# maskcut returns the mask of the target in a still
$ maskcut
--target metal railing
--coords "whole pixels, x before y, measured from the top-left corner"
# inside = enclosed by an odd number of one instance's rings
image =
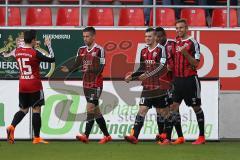
[[[41,7],[60,8],[68,8],[66,7],[73,8],[79,8],[79,17],[81,17],[83,8],[152,8],[153,10],[153,25],[155,28],[156,24],[156,9],[159,8],[172,8],[176,9],[181,8],[179,9],[186,8],[198,8],[209,9],[222,8],[226,8],[227,12],[227,26],[225,27],[229,28],[230,26],[230,9],[240,9],[240,6],[230,6],[230,0],[227,0],[227,5],[220,6],[198,5],[157,5],[157,4],[156,0],[153,0],[153,4],[151,5],[91,5],[93,4],[89,5],[82,4],[82,0],[79,0],[79,4],[73,4],[69,5],[63,4],[10,4],[9,5],[8,0],[5,0],[5,4],[0,4],[0,7],[5,7],[5,26],[8,26],[8,8],[13,7],[23,8],[32,7]],[[79,21],[79,26],[82,26],[82,20]],[[116,27],[116,25],[112,26],[115,27]]]

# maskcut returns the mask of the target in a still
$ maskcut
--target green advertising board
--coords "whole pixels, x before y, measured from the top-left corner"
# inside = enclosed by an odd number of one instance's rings
[[[55,54],[56,60],[55,67],[48,63],[43,62],[40,64],[41,70],[41,74],[42,78],[46,77],[50,71],[54,67],[56,71],[53,78],[63,78],[67,76],[59,72],[59,67],[68,61],[67,63],[71,65],[78,50],[80,46],[84,45],[82,34],[82,30],[37,30],[37,44],[36,48],[43,50],[44,52],[48,52],[47,48],[44,45],[44,40],[46,36],[50,37],[52,40],[52,47]],[[0,79],[18,79],[18,75],[19,71],[18,70],[17,63],[14,57],[9,53],[13,53],[15,48],[20,47],[23,42],[23,34],[24,30],[20,29],[19,30],[15,29],[1,29],[0,32]],[[81,74],[80,72],[76,72],[69,77],[72,78],[80,78]]]

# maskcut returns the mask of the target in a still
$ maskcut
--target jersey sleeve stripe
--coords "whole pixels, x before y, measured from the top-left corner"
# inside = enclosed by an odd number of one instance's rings
[[[195,49],[195,56],[194,54],[195,59],[199,60],[200,58],[200,50],[198,42],[194,39],[193,38],[191,39],[194,45]]]

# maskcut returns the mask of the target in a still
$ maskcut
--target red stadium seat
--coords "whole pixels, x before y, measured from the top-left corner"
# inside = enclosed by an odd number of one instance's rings
[[[181,12],[181,18],[183,18],[187,20],[189,26],[195,26],[202,27],[206,26],[206,22],[205,11],[204,9],[194,8],[196,9],[192,8],[191,9],[187,8],[188,9],[182,9]]]
[[[113,2],[113,0],[87,0],[90,2]]]
[[[59,26],[79,26],[79,9],[77,8],[59,8],[57,14],[57,18],[56,25]]]
[[[26,18],[26,25],[29,26],[51,26],[52,24],[52,16],[51,9],[49,8],[29,8],[27,9]]]
[[[175,24],[175,13],[174,9],[166,8],[157,8],[156,11],[156,25],[159,26],[174,26]],[[153,24],[153,10],[151,10],[150,23],[151,27]]]
[[[125,8],[120,10],[118,25],[121,26],[144,26],[144,13],[142,8]]]
[[[9,8],[8,11],[8,26],[17,26],[21,25],[21,16],[20,9],[18,8]],[[0,26],[4,26],[5,24],[5,9],[4,7],[0,7]]]
[[[212,15],[212,26],[215,27],[226,27],[227,25],[227,10],[225,9],[214,9]],[[237,19],[237,11],[235,9],[231,9],[230,12],[230,27],[237,27],[238,24]]]
[[[88,26],[114,26],[114,21],[113,12],[112,8],[92,8],[88,10]]]
[[[133,3],[137,2],[138,3],[139,2],[143,2],[143,0],[118,0],[121,2],[128,2],[130,3],[135,2]]]
[[[79,3],[79,0],[57,0],[61,3],[71,3],[69,4],[75,3],[73,4]]]
[[[9,3],[21,3],[23,1],[21,0],[8,0]],[[5,0],[0,0],[0,3],[5,3]]]
[[[33,3],[49,3],[53,1],[51,0],[28,0],[28,2]]]

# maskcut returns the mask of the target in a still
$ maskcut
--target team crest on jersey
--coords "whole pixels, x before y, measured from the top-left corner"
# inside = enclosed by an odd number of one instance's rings
[[[180,52],[182,48],[183,47],[177,46],[176,49],[177,52]]]
[[[167,50],[170,51],[172,50],[172,46],[167,46]]]
[[[96,52],[92,52],[92,56],[96,56],[98,54]]]
[[[153,58],[155,58],[157,56],[157,52],[154,52],[153,54]]]

